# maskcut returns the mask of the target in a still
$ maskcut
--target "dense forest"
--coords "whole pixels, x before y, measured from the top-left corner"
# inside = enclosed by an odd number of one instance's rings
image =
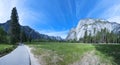
[[[92,33],[88,34],[86,29],[84,37],[79,40],[78,42],[91,43],[120,43],[120,33],[116,34],[118,33],[115,34],[114,32],[109,32],[105,27],[103,30],[102,28],[100,32],[99,30],[96,34],[95,32],[95,28],[94,31],[94,35],[92,35],[90,34]]]

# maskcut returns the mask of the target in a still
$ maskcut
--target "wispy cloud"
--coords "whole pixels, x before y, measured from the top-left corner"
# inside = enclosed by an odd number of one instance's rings
[[[102,18],[107,20],[111,22],[115,22],[120,23],[120,6],[119,2],[120,2],[119,0],[114,1],[110,0],[100,0],[94,8],[94,9],[91,10],[87,16],[88,17],[90,17],[94,15],[95,16],[99,18]]]
[[[0,21],[1,23],[6,22],[6,20],[10,19],[10,14],[12,6],[13,6],[11,1],[9,0],[0,0]]]
[[[100,13],[101,8],[103,13],[104,9],[106,9],[109,5],[111,2],[112,1],[107,0],[100,0],[93,6],[96,6],[92,9],[91,10],[88,14],[87,17],[92,17],[90,16],[96,15],[96,12],[100,14],[101,12]],[[106,2],[110,1],[109,2],[109,3]]]
[[[120,24],[120,16],[116,16],[106,19],[111,22],[116,22]]]
[[[20,10],[22,10],[24,9],[20,6],[24,4],[21,3],[21,0],[0,0],[0,23],[3,23],[10,19],[11,13],[12,8],[15,7],[19,8],[19,9],[18,11],[20,12],[22,11],[19,11]],[[23,3],[25,0],[22,0]]]
[[[106,9],[101,15],[102,16],[106,17],[104,18],[109,17],[116,16],[120,15],[120,4],[116,4],[114,5],[113,5]]]
[[[116,4],[114,5],[109,8],[102,14],[101,13],[101,17],[104,17],[108,19],[106,20],[109,20],[111,22],[115,22],[120,23],[120,4]]]
[[[46,24],[46,22],[43,22],[46,20],[44,18],[45,16],[46,15],[41,12],[37,12],[27,9],[24,10],[19,12],[20,14],[19,13],[20,23],[23,25],[34,25],[32,24],[36,23],[40,24],[38,23],[42,24]],[[38,13],[39,13],[39,14],[38,15]]]
[[[28,24],[32,23],[39,19],[39,20],[43,20],[44,14],[43,15],[40,11],[39,13],[29,9],[30,8],[26,7],[26,2],[29,0],[21,0],[23,1],[19,0],[0,0],[0,23],[3,23],[10,19],[11,13],[11,11],[13,7],[17,7],[18,14],[19,16],[19,20],[20,24],[25,25],[30,25]],[[28,22],[28,20],[32,20],[33,22]],[[44,23],[46,22],[42,22],[40,23]]]
[[[59,36],[65,39],[68,33],[68,30],[60,31],[56,31],[46,30],[43,30],[39,31],[40,33],[49,35],[50,36]]]
[[[51,11],[47,12],[47,11],[44,7],[44,9],[41,8],[37,10],[38,9],[32,9],[32,7],[28,5],[31,5],[31,2],[28,0],[0,0],[0,23],[3,23],[10,19],[11,13],[11,11],[13,7],[17,7],[18,14],[19,16],[19,20],[20,24],[25,25],[27,25],[37,30],[41,29],[40,26],[37,26],[40,24],[42,26],[48,25],[49,24],[48,28],[49,26],[49,29],[52,29],[54,24],[50,24],[48,23],[52,23],[50,22],[53,20],[49,21],[50,19],[50,17],[53,18],[49,15],[48,14],[48,13],[50,14],[52,13],[49,13]],[[64,31],[55,31],[51,30],[47,31],[49,30],[46,31],[46,29],[42,29],[44,30],[39,32],[45,34],[52,36],[62,36],[60,37],[65,38],[67,34],[68,30]],[[38,27],[40,27],[38,28],[34,28],[34,26]],[[61,16],[64,16],[64,14],[61,14]],[[37,5],[39,5],[38,3]],[[42,7],[41,5],[40,7]],[[52,16],[54,16],[53,14]],[[63,23],[65,23],[64,21]],[[58,16],[59,18],[59,15]],[[64,18],[65,20],[65,17]]]

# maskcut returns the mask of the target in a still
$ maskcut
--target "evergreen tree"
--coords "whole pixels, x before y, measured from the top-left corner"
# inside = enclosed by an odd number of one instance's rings
[[[25,31],[21,30],[21,33],[20,38],[21,42],[26,42],[27,40],[27,34],[26,36]]]
[[[120,42],[120,31],[118,34],[118,40],[117,38],[119,44]]]
[[[32,35],[31,35],[33,31],[32,30],[28,36],[28,38],[27,38],[30,43],[32,40]]]
[[[106,35],[106,43],[109,43],[110,41],[110,32],[107,32]]]
[[[92,43],[92,38],[91,31],[88,37],[88,43]]]
[[[18,18],[18,14],[15,6],[12,10],[11,16],[10,29],[10,40],[11,38],[10,42],[14,44],[18,42],[20,42],[20,25],[18,21],[19,19]]]
[[[88,38],[87,35],[87,31],[86,29],[84,36],[84,41],[82,42],[87,43],[88,40],[86,39]]]
[[[100,31],[101,35],[101,43],[104,43],[105,41],[105,34],[104,29],[101,29],[101,33]]]
[[[94,28],[94,32],[93,32],[95,36],[93,38],[93,42],[96,43],[96,28]]]
[[[79,40],[82,41],[85,43],[120,43],[120,32],[117,34],[113,32],[109,32],[106,28],[102,29],[100,30],[102,31],[95,32],[96,29],[94,27],[94,33],[93,31],[94,35],[93,37],[90,32],[89,36],[87,33],[87,29],[86,32],[85,30],[84,37]]]
[[[4,29],[0,27],[0,43],[6,43],[7,41],[7,33],[3,30]]]
[[[117,39],[117,43],[119,43],[120,38],[118,33]]]
[[[115,36],[113,32],[111,32],[110,35],[111,35],[110,40],[111,43],[114,43],[115,37],[114,39]]]
[[[32,40],[31,35],[29,35],[28,40],[30,43]]]

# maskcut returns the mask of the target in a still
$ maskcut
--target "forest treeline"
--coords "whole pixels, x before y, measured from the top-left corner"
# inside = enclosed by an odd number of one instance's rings
[[[85,34],[84,37],[79,39],[79,41],[76,41],[76,39],[70,42],[76,42],[89,43],[120,43],[120,33],[116,33],[108,31],[106,28],[102,29],[100,29],[102,30],[97,32],[97,34],[94,28],[94,34],[93,36],[90,32],[89,35],[87,29],[84,34]]]

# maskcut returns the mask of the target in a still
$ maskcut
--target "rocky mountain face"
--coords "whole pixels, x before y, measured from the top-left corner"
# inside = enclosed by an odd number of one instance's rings
[[[113,32],[117,34],[120,33],[120,24],[114,22],[104,21],[106,20],[94,19],[84,19],[80,20],[77,26],[75,27],[77,28],[72,28],[69,32],[67,37],[66,40],[77,40],[78,42],[79,39],[84,37],[85,33],[86,30],[87,32],[88,36],[90,33],[93,37],[98,31],[101,31],[101,29],[105,29],[106,28],[109,32]]]
[[[41,34],[28,26],[22,26],[21,24],[21,29],[26,32],[24,33],[28,36],[31,36],[32,39],[39,39],[52,40],[60,41],[63,40],[61,37],[57,37],[45,35],[46,34]],[[9,19],[6,23],[1,23],[0,26],[1,27],[8,33],[9,33],[10,21]]]

